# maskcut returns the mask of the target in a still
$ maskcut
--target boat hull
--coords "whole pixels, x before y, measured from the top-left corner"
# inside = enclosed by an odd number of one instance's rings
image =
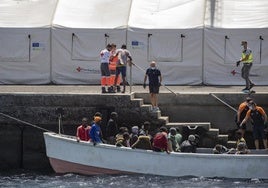
[[[165,153],[134,149],[123,147],[117,147],[112,145],[100,144],[93,146],[93,144],[89,142],[78,142],[73,138],[68,136],[60,135],[53,133],[44,133],[47,156],[49,157],[51,165],[56,173],[66,173],[70,172],[90,175],[103,174],[136,173],[148,174],[177,177],[186,176],[220,177],[233,178],[251,178],[268,179],[268,162],[267,164],[268,156],[266,155],[219,155],[209,154],[187,153],[173,153],[169,154]]]
[[[53,158],[49,158],[50,163],[53,169],[56,173],[69,173],[69,172],[87,175],[92,175],[111,174],[124,174],[128,172],[121,171],[108,169],[104,168],[100,168],[76,163],[70,162],[63,160]]]

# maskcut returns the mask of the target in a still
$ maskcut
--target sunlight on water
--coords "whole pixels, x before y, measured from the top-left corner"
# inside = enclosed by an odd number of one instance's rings
[[[232,187],[243,188],[251,188],[253,187],[264,188],[268,187],[268,180],[252,179],[251,180],[247,179],[242,180],[238,179],[211,178],[197,177],[183,177],[175,178],[158,176],[144,175],[124,175],[110,176],[106,175],[98,176],[85,176],[73,174],[58,175],[54,174],[42,174],[34,172],[10,172],[6,173],[0,173],[0,188],[8,188],[12,187],[17,188],[33,187],[38,188],[46,188],[53,187],[62,188],[87,187],[101,188],[112,187],[116,188],[120,187],[141,188],[145,187],[147,188],[152,187],[156,188],[169,187],[192,187],[211,187],[215,188],[219,187],[234,188]]]

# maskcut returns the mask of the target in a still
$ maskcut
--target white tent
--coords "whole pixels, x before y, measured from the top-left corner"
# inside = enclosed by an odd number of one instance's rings
[[[267,52],[268,45],[267,41],[268,37],[268,1],[258,0],[251,1],[249,0],[241,0],[237,1],[229,0],[223,0],[219,1],[208,1],[205,21],[204,38],[204,84],[223,85],[245,85],[245,81],[241,78],[240,71],[241,67],[236,67],[234,63],[240,59],[242,49],[240,45],[242,40],[248,41],[249,48],[253,51],[254,62],[251,72],[251,78],[254,83],[260,85],[268,85],[268,50]]]
[[[113,43],[120,45],[126,41],[126,31],[129,14],[129,10],[131,5],[131,0],[63,0],[59,0],[58,7],[53,20],[52,39],[52,70],[53,82],[59,84],[100,84],[100,68],[99,55],[101,50],[104,49],[107,43]]]
[[[0,84],[42,84],[49,83],[51,78],[50,77],[50,26],[57,2],[56,0],[37,0],[33,1],[27,0],[0,0],[0,68]]]
[[[268,35],[268,1],[260,0],[222,0],[218,1],[214,0],[0,0],[0,84],[44,84],[52,82],[56,84],[100,84],[100,70],[99,53],[109,43],[114,43],[120,46],[125,43],[132,54],[134,62],[139,68],[132,67],[133,83],[142,83],[145,69],[149,66],[150,61],[155,60],[163,75],[165,84],[180,85],[195,85],[199,84],[218,85],[244,85],[244,81],[240,76],[240,67],[235,67],[235,63],[241,56],[240,44],[242,39],[247,41],[254,54],[254,62],[251,73],[253,82],[258,85],[268,85],[268,45],[267,41]]]
[[[134,0],[132,3],[128,25],[129,25],[128,34],[128,43],[136,64],[145,69],[148,67],[151,60],[155,60],[163,75],[164,83],[173,84],[187,84],[192,85],[202,83],[202,49],[203,27],[205,8],[205,0],[183,0],[179,1],[167,0],[161,0],[157,1],[153,0]],[[141,83],[144,73],[142,72],[133,71],[134,81]]]

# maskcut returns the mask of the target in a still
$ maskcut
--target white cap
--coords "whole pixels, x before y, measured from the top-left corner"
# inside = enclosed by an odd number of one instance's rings
[[[195,141],[195,136],[193,135],[189,135],[188,138],[188,140],[192,142]]]

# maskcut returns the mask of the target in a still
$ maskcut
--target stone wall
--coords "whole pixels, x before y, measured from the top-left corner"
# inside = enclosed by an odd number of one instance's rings
[[[42,130],[33,127],[31,124],[41,127],[54,132],[58,132],[58,115],[55,109],[60,108],[64,108],[64,115],[62,119],[63,129],[60,131],[65,134],[75,135],[76,129],[83,117],[92,118],[96,111],[103,113],[103,122],[107,122],[109,115],[112,111],[116,111],[119,115],[119,126],[125,125],[129,127],[136,125],[140,125],[147,120],[152,122],[154,127],[162,126],[163,122],[151,116],[149,107],[144,108],[143,104],[150,104],[149,98],[147,93],[138,93],[131,95],[109,94],[105,95],[93,94],[33,94],[1,94],[0,99],[1,113],[3,113],[24,121],[29,122],[29,126],[22,123],[0,115],[0,148],[1,152],[0,159],[0,169],[20,168],[33,169],[46,169],[51,170],[48,160],[45,153],[45,148]],[[161,93],[159,97],[159,105],[161,110],[161,114],[169,117],[169,122],[211,122],[213,128],[219,128],[221,133],[228,133],[229,130],[235,129],[234,118],[235,112],[210,95],[206,94],[180,94],[176,96],[172,94],[165,93]],[[232,106],[237,108],[240,102],[243,101],[246,95],[230,94],[217,94],[217,96]],[[253,96],[258,104],[268,111],[268,102],[266,94],[257,94]]]

